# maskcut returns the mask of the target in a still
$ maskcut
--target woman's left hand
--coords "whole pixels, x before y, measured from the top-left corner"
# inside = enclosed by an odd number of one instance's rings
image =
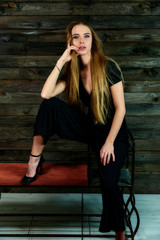
[[[100,151],[100,158],[101,162],[105,167],[106,163],[109,164],[111,156],[112,156],[112,160],[115,161],[114,147],[112,142],[108,142],[106,141],[104,145],[102,147]]]

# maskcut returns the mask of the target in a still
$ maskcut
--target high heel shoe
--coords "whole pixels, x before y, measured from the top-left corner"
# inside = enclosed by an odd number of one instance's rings
[[[44,161],[44,159],[42,155],[41,154],[37,156],[30,154],[32,157],[37,157],[41,156],[39,161],[38,166],[37,166],[35,175],[32,177],[28,177],[25,175],[21,181],[20,184],[29,184],[35,181],[36,179],[37,174],[42,175],[42,165]]]

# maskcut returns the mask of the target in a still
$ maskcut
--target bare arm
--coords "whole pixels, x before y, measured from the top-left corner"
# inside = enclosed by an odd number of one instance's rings
[[[66,62],[70,61],[71,59],[71,50],[78,50],[78,48],[77,47],[68,45],[68,47],[60,58],[57,62],[56,65],[46,80],[41,92],[41,97],[47,99],[48,99],[57,95],[64,91],[66,87],[66,85],[65,81],[60,81],[57,83],[58,78],[61,70]]]
[[[126,112],[125,105],[123,89],[122,81],[112,86],[111,87],[111,92],[113,100],[113,101],[115,108],[115,114],[112,123],[111,128],[106,141],[110,141],[110,142],[114,143],[114,141],[119,131],[121,126]]]
[[[111,92],[115,108],[115,112],[111,127],[111,128],[108,135],[104,145],[103,146],[100,152],[101,161],[103,164],[104,165],[110,161],[110,158],[111,154],[114,162],[115,160],[114,149],[113,145],[116,137],[119,131],[123,121],[125,114],[126,111],[125,106],[124,95],[122,81],[115,84],[112,86],[111,87]]]
[[[59,68],[60,70],[63,66],[63,63],[61,62],[57,62],[57,64],[55,64],[59,67],[57,69],[56,65],[48,77],[47,80],[46,80],[41,92],[41,97],[44,98],[48,99],[58,94],[55,94],[57,93],[61,93],[65,88],[65,84],[62,83],[62,81],[60,82],[56,85],[60,72],[58,69]]]

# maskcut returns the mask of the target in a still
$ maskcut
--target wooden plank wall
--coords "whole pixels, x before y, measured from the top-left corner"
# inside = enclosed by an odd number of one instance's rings
[[[160,193],[160,186],[159,182],[160,178],[160,101],[160,37],[160,1],[117,0],[117,1],[104,0],[100,1],[94,0],[90,1],[84,0],[79,1],[65,0],[41,0],[37,1],[33,0],[28,1],[22,0],[10,1],[12,2],[0,0],[0,7],[0,117],[0,162],[24,162],[28,161],[32,140],[32,128],[39,104],[43,100],[39,97],[42,85],[53,68],[56,61],[63,52],[65,48],[64,29],[71,20],[78,19],[86,19],[96,31],[103,42],[106,55],[115,59],[120,65],[123,72],[126,84],[125,87],[125,95],[127,110],[127,122],[136,140],[135,192],[140,193]],[[87,146],[81,144],[73,143],[74,147],[74,152],[71,142],[67,142],[63,140],[59,140],[55,137],[48,144],[45,150],[45,155],[48,161],[53,159],[58,161],[64,159],[74,158],[78,156],[78,160],[85,159]]]

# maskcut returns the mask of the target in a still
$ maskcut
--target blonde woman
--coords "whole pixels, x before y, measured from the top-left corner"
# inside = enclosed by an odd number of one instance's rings
[[[66,29],[66,34],[67,48],[57,62],[53,70],[48,77],[42,89],[41,95],[44,100],[40,106],[38,114],[35,122],[33,144],[26,174],[20,184],[28,184],[36,180],[36,176],[39,169],[42,171],[42,164],[44,160],[41,154],[50,136],[56,133],[62,138],[66,138],[83,142],[90,142],[95,152],[98,165],[102,193],[103,209],[99,231],[102,232],[108,232],[112,230],[116,232],[116,239],[125,240],[125,231],[123,205],[121,192],[118,187],[118,183],[120,172],[122,166],[128,150],[128,138],[127,129],[125,121],[125,107],[123,87],[123,76],[119,65],[111,58],[104,56],[102,49],[101,43],[95,32],[88,24],[75,21],[69,24]],[[68,103],[65,102],[55,97],[64,91],[66,92]],[[60,74],[63,67],[64,67],[63,74]]]

